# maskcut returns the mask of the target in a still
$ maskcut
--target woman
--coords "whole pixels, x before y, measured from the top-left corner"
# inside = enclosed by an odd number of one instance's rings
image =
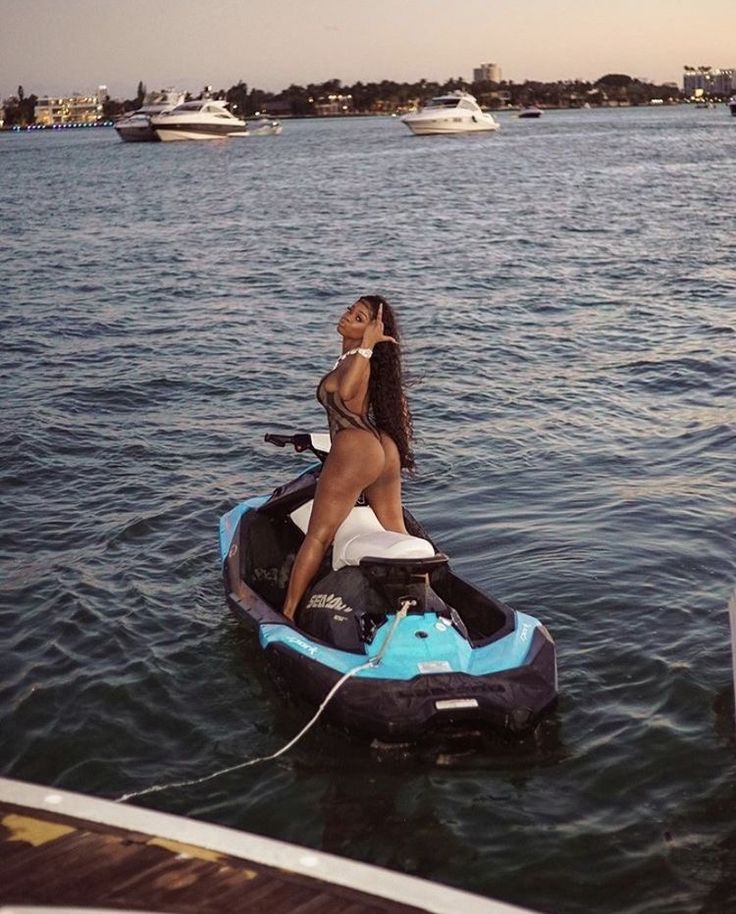
[[[359,298],[340,319],[336,329],[342,337],[342,352],[333,369],[320,380],[316,397],[326,409],[332,444],[318,481],[307,533],[294,561],[283,608],[284,614],[292,621],[303,595],[317,572],[338,528],[363,492],[381,524],[388,530],[406,533],[401,502],[401,470],[414,468],[414,456],[411,449],[412,423],[402,383],[400,350],[397,323],[391,307],[380,295],[366,295]]]

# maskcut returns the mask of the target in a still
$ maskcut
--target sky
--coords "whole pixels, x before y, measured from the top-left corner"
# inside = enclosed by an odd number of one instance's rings
[[[276,92],[292,84],[306,85],[336,78],[348,85],[358,81],[441,81],[460,76],[471,81],[473,68],[485,62],[499,63],[504,79],[550,81],[579,78],[593,81],[606,73],[617,72],[655,82],[681,82],[683,64],[736,67],[736,0],[489,0],[165,0],[0,0],[0,97],[12,96],[22,84],[26,95],[87,93],[104,84],[113,98],[133,97],[140,80],[149,90],[169,87],[196,92],[206,85],[225,89],[242,79],[250,87]]]

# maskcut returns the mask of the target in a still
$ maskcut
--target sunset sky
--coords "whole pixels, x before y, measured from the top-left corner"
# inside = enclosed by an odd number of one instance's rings
[[[104,83],[113,97],[131,97],[140,79],[149,89],[169,87],[196,91],[206,84],[225,89],[242,78],[249,86],[277,92],[293,83],[304,85],[337,77],[347,84],[385,79],[400,81],[437,80],[460,76],[471,80],[473,67],[483,62],[498,62],[506,80],[596,79],[609,72],[620,72],[655,82],[681,81],[682,64],[736,67],[736,0],[706,0],[702,4],[675,0],[444,0],[166,0],[0,0],[0,97],[12,95],[21,84],[27,94],[87,92]]]

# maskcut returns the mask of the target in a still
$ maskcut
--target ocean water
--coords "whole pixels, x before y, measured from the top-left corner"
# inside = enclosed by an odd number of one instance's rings
[[[310,715],[273,686],[257,647],[226,611],[217,552],[218,516],[245,496],[266,493],[305,467],[305,459],[264,445],[263,433],[324,428],[313,387],[339,349],[335,319],[362,292],[382,292],[400,314],[417,438],[418,475],[405,486],[405,501],[466,578],[547,623],[559,647],[560,706],[531,738],[384,752],[321,724],[279,760],[139,798],[142,805],[233,826],[424,876],[551,914],[717,914],[736,909],[736,765],[727,604],[735,583],[736,240],[732,204],[736,121],[720,108],[548,112],[537,122],[500,114],[502,129],[491,137],[417,138],[392,118],[288,121],[282,135],[203,144],[122,144],[112,130],[0,134],[0,341],[0,620],[4,645],[0,684],[0,770],[3,775],[107,797],[202,776],[282,747]]]

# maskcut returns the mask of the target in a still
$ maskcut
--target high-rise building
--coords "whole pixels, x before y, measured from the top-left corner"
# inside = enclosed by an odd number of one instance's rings
[[[736,87],[736,69],[731,68],[725,69],[720,69],[707,66],[685,66],[683,76],[683,91],[690,96],[697,95],[729,95]]]
[[[499,83],[502,79],[502,74],[501,67],[496,63],[483,63],[478,67],[473,69],[473,82],[490,82]]]

